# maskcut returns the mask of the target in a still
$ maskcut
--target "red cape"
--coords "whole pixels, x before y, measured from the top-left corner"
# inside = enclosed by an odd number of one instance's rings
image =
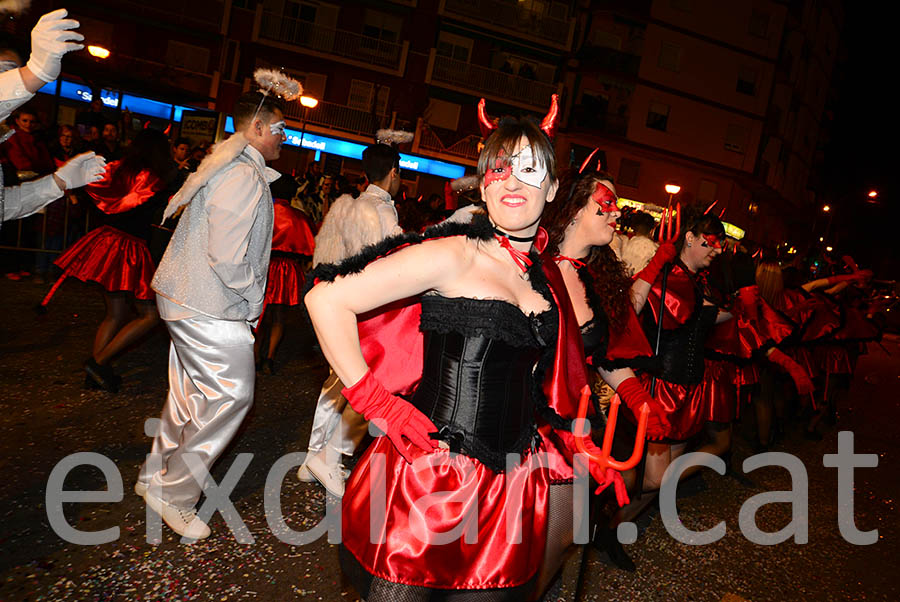
[[[114,180],[114,175],[121,165],[121,161],[115,161],[107,165],[103,180],[85,186],[85,190],[92,198],[99,209],[105,213],[110,214],[124,213],[135,208],[149,200],[164,187],[163,181],[148,170],[144,170],[130,177]]]

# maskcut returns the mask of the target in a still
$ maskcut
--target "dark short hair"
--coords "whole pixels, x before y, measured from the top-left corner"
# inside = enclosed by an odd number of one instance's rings
[[[234,105],[233,116],[236,130],[242,129],[258,112],[258,117],[268,117],[274,114],[276,109],[283,113],[283,104],[277,96],[273,95],[264,95],[258,91],[246,93],[239,97]]]
[[[172,147],[176,147],[183,144],[190,146],[191,143],[189,139],[184,137],[178,137],[174,142]]]
[[[504,117],[500,122],[498,127],[487,139],[478,160],[477,169],[478,175],[481,180],[489,168],[493,168],[496,159],[502,156],[511,157],[517,145],[523,136],[527,138],[532,148],[534,159],[546,167],[552,181],[557,179],[555,150],[550,139],[533,119],[527,116],[522,118],[510,117]]]
[[[363,151],[362,158],[363,168],[369,181],[374,182],[383,180],[393,168],[399,168],[400,156],[398,151],[394,148],[388,145],[382,144],[375,144],[368,147]]]

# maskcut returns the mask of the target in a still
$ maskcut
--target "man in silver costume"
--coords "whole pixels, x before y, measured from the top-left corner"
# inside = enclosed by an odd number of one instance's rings
[[[54,81],[60,74],[62,56],[69,52],[82,49],[84,45],[76,43],[84,39],[82,35],[74,31],[79,25],[78,21],[64,18],[68,15],[66,9],[58,9],[41,17],[31,32],[32,53],[26,65],[19,68],[18,54],[10,48],[0,48],[0,121],[4,120],[17,108],[32,98],[37,91],[46,84]],[[0,223],[29,216],[63,195],[66,189],[77,188],[102,178],[105,161],[91,153],[85,153],[72,158],[55,173],[18,186],[4,187],[2,171],[0,171]],[[11,129],[4,134],[0,132],[0,143],[15,133]]]
[[[185,208],[152,282],[159,310],[171,336],[169,359],[169,391],[150,455],[142,467],[134,490],[173,530],[188,539],[202,539],[210,534],[209,526],[198,517],[195,508],[211,466],[229,444],[253,403],[255,376],[252,328],[262,312],[273,228],[273,204],[269,184],[281,175],[264,164],[278,158],[284,137],[284,118],[277,97],[251,91],[238,99],[233,114],[236,133],[207,156],[169,203],[164,217]]]
[[[355,199],[348,194],[338,198],[324,220],[316,239],[313,264],[334,264],[359,253],[366,246],[378,243],[390,236],[402,234],[393,200],[400,187],[400,155],[396,149],[386,144],[376,144],[366,148],[362,156],[363,167],[370,185]],[[351,456],[367,432],[367,421],[350,407],[341,392],[343,385],[332,370],[321,388],[309,440],[307,457],[297,474],[299,480],[306,482],[318,481],[331,493],[339,497],[343,495],[346,476],[342,461],[343,456]]]

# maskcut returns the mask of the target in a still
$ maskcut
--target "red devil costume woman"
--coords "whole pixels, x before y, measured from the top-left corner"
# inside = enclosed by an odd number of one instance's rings
[[[326,357],[343,383],[356,383],[342,390],[351,405],[386,433],[367,450],[350,477],[343,498],[342,565],[367,602],[437,599],[481,601],[524,600],[534,588],[543,555],[549,516],[553,512],[571,512],[571,507],[553,508],[549,483],[572,472],[554,442],[538,433],[536,417],[540,407],[573,408],[567,364],[583,366],[583,357],[567,362],[566,317],[557,311],[558,295],[551,290],[536,249],[542,207],[556,195],[555,158],[549,136],[555,125],[555,107],[540,127],[528,120],[503,119],[488,139],[477,167],[488,215],[476,215],[470,224],[447,223],[428,230],[424,236],[408,234],[392,238],[336,266],[318,266],[312,274],[317,281],[305,301]],[[604,487],[615,478],[593,463],[590,472]],[[542,387],[534,368],[547,367],[547,385]],[[573,442],[571,431],[557,440]]]
[[[292,178],[281,178],[272,184],[274,211],[272,246],[267,278],[263,312],[256,335],[255,352],[258,369],[268,373],[274,373],[274,355],[284,335],[285,308],[300,305],[306,279],[300,262],[312,256],[315,246],[315,240],[310,221],[303,212],[291,206],[290,200],[293,196],[296,186]],[[264,357],[261,350],[264,340],[266,351]]]
[[[86,384],[116,392],[121,379],[113,372],[110,361],[145,335],[159,320],[150,283],[156,267],[147,244],[152,224],[167,202],[166,188],[174,173],[174,165],[170,157],[168,140],[163,133],[146,128],[136,136],[124,158],[109,164],[104,179],[85,188],[95,204],[106,215],[105,224],[89,232],[61,255],[54,263],[64,271],[41,304],[46,305],[67,277],[100,284],[106,305],[106,316],[99,326],[95,337],[92,355],[85,364]],[[135,302],[139,316],[130,320],[130,302]]]

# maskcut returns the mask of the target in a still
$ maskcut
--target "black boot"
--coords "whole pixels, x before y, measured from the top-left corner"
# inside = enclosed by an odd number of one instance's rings
[[[121,377],[115,374],[110,366],[102,365],[98,364],[93,358],[89,358],[85,363],[84,368],[87,376],[91,379],[102,389],[112,393],[117,393],[121,382]]]
[[[618,568],[628,572],[636,572],[636,566],[634,562],[627,553],[617,538],[615,529],[598,526],[592,543],[601,553],[605,553],[608,556],[610,563]]]

